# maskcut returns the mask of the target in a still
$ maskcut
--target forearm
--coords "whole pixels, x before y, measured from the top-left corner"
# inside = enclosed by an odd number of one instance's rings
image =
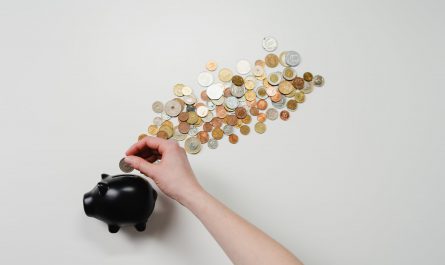
[[[299,265],[303,264],[291,253],[280,244],[256,227],[245,220],[220,202],[206,191],[202,190],[196,194],[183,199],[181,203],[193,213],[199,219],[222,248],[234,265]]]

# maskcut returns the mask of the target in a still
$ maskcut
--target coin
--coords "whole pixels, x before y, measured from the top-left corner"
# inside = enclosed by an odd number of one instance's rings
[[[265,113],[261,113],[257,116],[257,120],[260,122],[265,122],[266,120],[266,114]]]
[[[212,119],[210,123],[211,123],[213,127],[218,128],[220,128],[222,125],[222,119],[217,117],[216,117]]]
[[[209,99],[208,94],[207,96],[207,92],[206,90],[202,90],[200,95],[202,100],[204,101],[208,101]]]
[[[197,80],[198,84],[204,87],[206,87],[210,86],[213,82],[213,75],[211,73],[207,72],[201,72],[198,76]]]
[[[207,94],[210,99],[216,99],[214,100],[221,98],[221,95],[222,97],[224,91],[224,87],[223,84],[219,83],[217,83],[210,85],[207,89]]]
[[[218,141],[214,139],[209,139],[209,140],[207,144],[210,149],[216,149],[218,146]]]
[[[156,135],[158,137],[164,139],[168,139],[168,134],[164,131],[158,131]]]
[[[274,108],[269,108],[266,112],[266,118],[269,120],[276,120],[278,117],[278,111]]]
[[[246,92],[245,95],[246,100],[251,101],[255,100],[256,96],[256,94],[254,90],[250,90]]]
[[[288,80],[284,80],[281,82],[280,83],[278,88],[279,90],[282,94],[287,94],[291,93],[294,88],[291,83],[292,82],[286,81]]]
[[[138,141],[139,141],[144,138],[147,137],[147,134],[140,134],[138,137]]]
[[[266,92],[269,97],[272,97],[276,95],[277,92],[278,94],[278,90],[277,87],[271,86],[266,88]]]
[[[185,151],[190,154],[196,154],[200,152],[201,148],[201,144],[200,140],[196,137],[190,137],[185,141],[184,146]]]
[[[276,108],[280,109],[283,108],[286,102],[286,97],[282,97],[278,100],[274,101],[272,101],[272,105]],[[279,93],[277,93],[277,95],[282,95]]]
[[[211,122],[205,122],[203,125],[203,130],[207,132],[211,132],[213,128],[213,126]]]
[[[261,99],[266,99],[268,96],[266,89],[264,86],[259,86],[261,87],[257,87],[256,92],[257,97]]]
[[[257,107],[251,107],[250,110],[250,114],[254,116],[257,116],[259,113],[259,111]]]
[[[187,134],[184,134],[179,131],[179,127],[177,126],[174,127],[174,132],[172,138],[177,141],[182,141],[186,139],[187,138]]]
[[[183,122],[187,121],[189,117],[189,113],[187,112],[181,112],[178,116],[178,120]]]
[[[192,94],[193,90],[189,87],[187,86],[183,86],[181,90],[184,96],[188,96]]]
[[[237,86],[242,86],[244,84],[244,80],[241,76],[237,75],[234,75],[231,80],[232,80],[232,83]]]
[[[243,86],[239,86],[233,85],[230,90],[232,95],[238,98],[242,97],[245,93],[245,90]]]
[[[206,69],[210,71],[215,71],[217,68],[217,63],[215,61],[211,60],[209,61],[208,61],[206,65]]]
[[[290,66],[294,67],[299,65],[301,60],[300,54],[295,51],[288,51],[285,56],[285,62]]]
[[[233,74],[231,70],[227,68],[222,68],[219,72],[218,77],[221,81],[226,82],[230,81],[232,78]]]
[[[207,115],[209,112],[208,108],[205,106],[199,106],[196,110],[196,112],[199,117],[203,117],[207,116]]]
[[[229,137],[229,142],[233,144],[236,144],[238,141],[238,136],[235,134],[231,134]]]
[[[258,77],[264,74],[264,67],[260,65],[255,65],[255,67],[254,67],[252,72],[253,72],[254,75]]]
[[[228,97],[227,97],[224,103],[228,108],[233,110],[234,109],[237,107],[239,103],[237,98],[232,96]]]
[[[235,126],[237,124],[238,118],[234,115],[227,115],[227,124],[232,125],[230,126]]]
[[[266,36],[268,37],[264,37],[262,43],[264,50],[268,52],[271,52],[276,50],[278,46],[278,42],[277,41],[274,37],[270,36]]]
[[[250,72],[251,68],[250,63],[246,60],[241,60],[237,63],[236,68],[238,73],[242,75],[244,75]]]
[[[198,132],[197,136],[201,143],[202,144],[203,144],[207,143],[209,139],[209,135],[208,132],[203,131],[199,131],[201,132]]]
[[[274,73],[270,73],[267,78],[267,82],[271,85],[274,86],[278,85],[281,81],[282,80],[281,77],[281,73],[279,72],[272,72]]]
[[[187,134],[189,132],[190,128],[190,124],[189,124],[186,122],[180,122],[178,126],[178,128],[179,132],[183,134]]]
[[[223,129],[224,134],[229,135],[231,135],[232,134],[234,129],[233,130],[233,126],[227,124],[227,125],[224,126]]]
[[[298,104],[299,103],[303,103],[305,100],[305,94],[301,92],[297,92],[294,97]]]
[[[296,77],[296,78],[291,81],[291,82],[294,87],[295,88],[299,90],[303,89],[304,87],[304,79],[300,77]]]
[[[167,136],[167,139],[173,136],[173,127],[168,126],[166,125],[162,125],[159,129],[158,134],[157,132],[157,136],[158,136],[160,132],[165,132]],[[162,133],[161,135],[163,135]]]
[[[154,125],[150,125],[148,128],[148,134],[153,135],[155,135],[158,131],[158,126]]]
[[[182,84],[175,84],[173,88],[173,91],[176,96],[182,97],[183,95],[182,91],[182,87],[184,87],[184,85]]]
[[[283,121],[287,121],[289,119],[290,113],[288,111],[284,110],[283,109],[280,113],[280,117]]]
[[[170,100],[172,101],[168,101],[165,105],[165,110],[166,114],[172,117],[178,116],[181,111],[182,111],[182,107],[180,103],[179,102],[175,100]]]
[[[285,58],[285,57],[287,53],[287,51],[284,51],[280,53],[279,58],[279,62],[282,66],[287,67],[288,67],[290,66],[286,63]]]
[[[255,81],[251,80],[246,80],[244,86],[247,90],[251,90],[255,88]]]
[[[297,101],[293,99],[289,100],[286,104],[287,108],[292,111],[295,111],[297,108]]]
[[[250,115],[246,115],[246,117],[242,119],[242,122],[246,124],[249,124],[250,123],[252,118],[251,117]]]
[[[193,127],[195,126],[189,128],[191,129],[188,131],[188,135],[193,136],[197,135],[199,131],[198,127]]]
[[[312,92],[314,88],[314,86],[312,82],[305,82],[304,88],[300,90],[302,91],[301,92],[305,93],[303,94],[308,94]]]
[[[227,114],[227,112],[223,106],[217,106],[216,109],[216,116],[219,118],[224,118]]]
[[[195,124],[198,120],[199,116],[194,112],[188,112],[189,116],[187,120],[187,123],[190,124]]]
[[[312,73],[308,72],[305,72],[303,75],[303,79],[308,82],[311,82],[313,80],[313,76]]]
[[[257,122],[254,127],[256,132],[260,134],[263,134],[266,130],[266,125],[262,122]]]
[[[278,56],[272,53],[271,53],[267,55],[266,54],[265,61],[266,65],[271,68],[275,68],[278,64],[279,63],[279,59]]]
[[[135,169],[132,166],[124,161],[125,158],[122,158],[119,162],[119,167],[121,171],[125,173],[129,173],[133,171]]]
[[[250,127],[246,125],[242,125],[240,128],[240,133],[243,135],[248,135],[250,132]]]
[[[155,101],[152,105],[152,108],[155,113],[162,113],[164,109],[164,107],[163,103],[159,101]]]
[[[202,121],[205,122],[209,122],[213,119],[214,115],[213,117],[213,112],[212,112],[209,110],[208,114],[204,117],[202,117]]]
[[[238,119],[242,119],[246,117],[247,116],[247,112],[245,108],[243,107],[237,107],[235,110],[235,114]]]
[[[289,81],[292,81],[296,76],[296,72],[293,68],[289,67],[287,67],[283,69],[283,78]]]
[[[217,140],[223,139],[222,138],[224,134],[223,130],[220,128],[219,127],[215,128],[212,132],[212,137]]]
[[[161,117],[155,117],[153,120],[153,124],[159,126],[160,126],[160,125],[163,121]]]
[[[258,101],[257,104],[257,108],[260,110],[265,110],[267,108],[267,104],[268,105],[266,100],[262,99]]]
[[[320,75],[316,75],[315,77],[314,75],[313,81],[314,85],[318,87],[319,87],[323,86],[325,81],[324,82],[324,78]]]

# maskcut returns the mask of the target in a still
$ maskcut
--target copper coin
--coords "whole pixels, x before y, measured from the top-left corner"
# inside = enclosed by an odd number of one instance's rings
[[[257,104],[256,100],[252,100],[254,101],[246,101],[247,106],[252,107],[256,107],[256,102]],[[255,96],[256,98],[256,95]]]
[[[139,141],[144,138],[147,137],[147,134],[140,134],[138,137],[138,141]]]
[[[280,93],[276,93],[274,96],[270,97],[271,101],[274,102],[279,102],[281,100],[282,96],[282,94]]]
[[[250,127],[246,125],[244,125],[240,127],[240,133],[244,135],[248,135],[250,132]]]
[[[238,136],[235,134],[231,134],[229,137],[229,142],[233,144],[236,144],[238,141]]]
[[[261,113],[257,116],[257,120],[260,122],[265,122],[266,120],[266,114],[265,113]]]
[[[187,134],[189,132],[190,128],[190,124],[186,122],[180,122],[178,126],[179,133],[180,132],[184,134]]]
[[[290,115],[290,113],[288,111],[284,110],[280,112],[280,117],[283,121],[287,121],[289,119]]]
[[[243,107],[237,107],[235,110],[235,114],[237,118],[241,119],[245,118],[247,114],[247,110]]]
[[[268,67],[272,68],[276,68],[274,67],[278,66],[279,60],[278,56],[272,53],[268,54],[265,58],[265,63]]]
[[[231,89],[229,88],[225,88],[223,93],[225,98],[232,96]]]
[[[238,118],[234,115],[227,115],[227,124],[232,125],[230,126],[235,126],[237,124]]]
[[[259,111],[257,107],[251,107],[250,110],[250,114],[254,116],[257,116],[259,113]]]
[[[300,90],[304,88],[304,79],[300,77],[296,77],[296,78],[291,81],[293,82],[291,82],[294,87],[295,88]]]
[[[197,136],[198,136],[199,141],[200,139],[201,144],[207,143],[209,139],[209,135],[208,132],[202,131],[200,131]]]
[[[208,101],[209,99],[208,95],[207,94],[206,90],[202,90],[201,95],[201,99],[204,101]]]
[[[312,73],[308,72],[305,72],[303,75],[303,79],[308,82],[311,82],[313,80],[313,76]]]
[[[181,112],[178,117],[178,120],[182,122],[183,122],[187,121],[189,117],[189,113],[187,112]]]
[[[211,122],[205,122],[203,125],[203,130],[207,132],[210,132],[213,128],[213,124],[212,126]]]
[[[220,118],[222,118],[226,117],[227,113],[227,112],[224,107],[225,106],[220,105],[216,107],[216,116]]]
[[[217,140],[223,139],[222,138],[224,134],[223,130],[220,128],[215,128],[212,132],[212,137]]]
[[[286,105],[289,110],[294,111],[297,109],[297,101],[293,99],[292,99],[288,101]]]
[[[242,122],[246,124],[249,124],[250,123],[252,118],[251,117],[250,115],[246,115],[246,117],[242,119]]]
[[[256,60],[255,63],[255,65],[258,65],[263,67],[264,68],[266,64],[265,63],[263,60]]]
[[[215,117],[211,120],[210,124],[211,123],[213,127],[217,128],[221,127],[223,123],[221,118]]]
[[[285,80],[281,82],[280,82],[278,90],[283,94],[287,94],[286,95],[292,92],[294,89],[293,84],[292,86],[291,82]]]
[[[164,131],[158,131],[156,135],[158,137],[164,139],[168,139],[168,134]]]
[[[234,75],[232,78],[232,83],[236,85],[237,86],[242,86],[244,84],[244,80],[241,76],[237,75]]]
[[[266,109],[268,105],[266,100],[262,99],[258,101],[257,104],[257,108],[260,110],[264,110]]]

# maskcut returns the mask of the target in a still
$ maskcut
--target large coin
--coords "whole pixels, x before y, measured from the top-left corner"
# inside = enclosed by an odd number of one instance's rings
[[[277,41],[274,37],[270,36],[268,36],[263,38],[262,45],[265,51],[270,52],[274,51],[276,50],[278,46],[278,42]]]
[[[210,86],[213,82],[213,75],[211,73],[207,72],[203,72],[199,74],[197,80],[200,85],[206,87]]]
[[[232,78],[233,74],[231,70],[227,68],[222,68],[219,72],[218,77],[221,81],[226,82],[230,81]]]
[[[200,152],[201,148],[201,144],[200,140],[196,137],[191,137],[186,140],[185,139],[184,147],[187,153],[194,154],[196,154]]]
[[[285,58],[285,62],[290,66],[294,67],[299,65],[301,61],[301,58],[299,53],[295,51],[288,51],[286,54]]]
[[[224,90],[224,88],[223,84],[219,83],[217,83],[210,85],[207,89],[207,94],[209,98],[215,100],[220,99],[223,94]]]
[[[122,158],[119,163],[119,167],[121,171],[125,173],[129,173],[133,171],[135,169],[132,166],[124,161],[124,158]]]
[[[170,100],[172,101],[168,101],[165,105],[165,113],[170,116],[173,117],[175,117],[179,115],[180,112],[181,114],[182,108],[181,104],[178,101],[174,100]]]
[[[244,75],[250,72],[251,68],[250,63],[246,60],[240,60],[237,64],[236,66],[237,72],[243,75]]]

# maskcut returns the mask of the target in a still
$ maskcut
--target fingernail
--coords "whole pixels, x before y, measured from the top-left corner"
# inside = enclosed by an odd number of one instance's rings
[[[124,160],[126,163],[131,164],[132,164],[132,158],[128,157],[125,157]]]

